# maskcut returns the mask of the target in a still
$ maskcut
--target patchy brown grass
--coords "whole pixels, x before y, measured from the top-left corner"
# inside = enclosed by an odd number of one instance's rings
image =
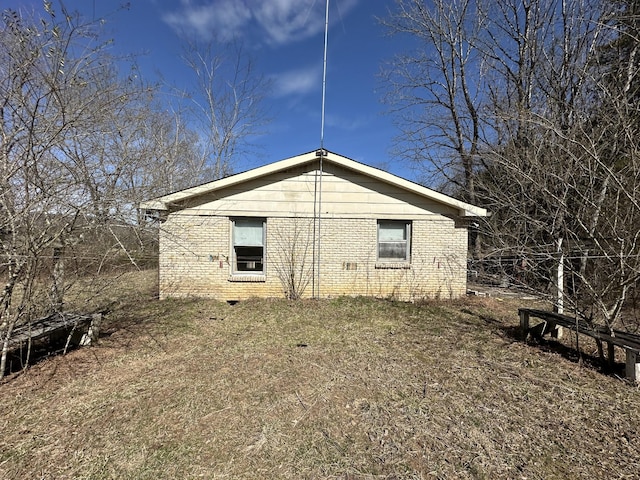
[[[343,298],[319,301],[251,300],[233,306],[205,300],[154,300],[153,274],[132,274],[121,279],[122,292],[112,290],[106,334],[100,345],[46,360],[0,386],[0,477],[9,479],[306,478],[376,479],[381,478],[483,478],[492,479],[637,478],[639,469],[640,391],[619,379],[579,365],[563,348],[528,346],[516,341],[517,303],[487,299],[417,305],[359,298]]]

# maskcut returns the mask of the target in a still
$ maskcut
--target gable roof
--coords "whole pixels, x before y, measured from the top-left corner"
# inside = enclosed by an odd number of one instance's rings
[[[321,150],[309,152],[272,163],[250,170],[200,185],[185,189],[146,201],[140,203],[140,209],[146,210],[167,211],[171,206],[199,196],[212,193],[218,190],[296,167],[303,166],[319,160]],[[369,166],[324,149],[323,164],[330,163],[389,184],[458,210],[460,216],[482,217],[487,216],[487,210],[461,201],[454,198],[374,167]]]

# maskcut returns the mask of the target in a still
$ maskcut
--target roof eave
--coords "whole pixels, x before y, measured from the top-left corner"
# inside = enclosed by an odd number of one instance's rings
[[[478,208],[480,207],[476,207],[472,209],[461,209],[460,212],[460,216],[465,218],[472,217],[487,217],[488,213],[486,209]]]
[[[336,163],[347,168],[365,173],[380,180],[431,199],[458,210],[458,215],[462,217],[487,217],[487,210],[461,201],[403,178],[390,173],[329,152],[328,154],[338,158],[329,158]]]
[[[189,199],[250,180],[309,163],[318,159],[317,151],[312,151],[224,178],[193,187],[140,203],[140,209],[149,210],[168,211],[172,205],[177,205]],[[486,217],[488,213],[485,209],[463,202],[446,195],[384,171],[325,150],[324,159],[339,166],[368,175],[382,181],[415,193],[457,210],[460,217]]]
[[[168,210],[167,204],[157,199],[145,201],[139,204],[139,210],[151,210],[164,211]]]
[[[303,165],[312,161],[317,158],[314,151],[269,164],[200,185],[162,196],[140,203],[140,209],[155,210],[169,210],[169,205],[174,205],[198,196],[209,193],[241,183],[252,179],[257,178],[271,174],[297,166]]]

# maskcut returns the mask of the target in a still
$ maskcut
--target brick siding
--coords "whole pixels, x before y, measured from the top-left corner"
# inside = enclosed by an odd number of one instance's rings
[[[377,263],[377,219],[341,218],[323,218],[321,224],[320,261],[320,296],[360,295],[413,300],[428,298],[457,298],[466,292],[466,279],[467,230],[456,226],[453,220],[439,215],[428,217],[401,219],[412,221],[410,267],[382,268]],[[266,263],[264,276],[247,276],[235,279],[231,274],[232,249],[231,244],[231,221],[228,216],[210,215],[193,215],[183,212],[169,216],[160,229],[160,296],[199,296],[231,301],[254,297],[277,297],[285,295],[285,287],[280,277],[287,275],[287,259],[293,258],[297,265],[296,272],[306,278],[310,276],[313,248],[311,219],[301,217],[289,218],[268,218],[266,224]],[[312,285],[310,279],[303,296],[312,296]],[[292,249],[292,239],[297,238],[296,249]]]

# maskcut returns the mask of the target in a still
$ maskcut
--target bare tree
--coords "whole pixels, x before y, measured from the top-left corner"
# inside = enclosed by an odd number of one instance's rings
[[[74,201],[76,185],[61,159],[59,147],[64,143],[69,126],[82,115],[83,104],[77,109],[69,109],[61,100],[61,90],[82,82],[75,73],[92,61],[91,55],[74,61],[69,54],[74,39],[83,37],[87,30],[72,21],[57,23],[53,12],[46,3],[48,17],[39,25],[26,21],[15,11],[3,11],[3,27],[0,32],[2,75],[0,85],[2,102],[0,106],[0,184],[0,219],[2,267],[6,280],[0,299],[0,327],[3,343],[0,365],[0,377],[5,373],[8,345],[15,325],[37,313],[39,309],[32,301],[36,294],[36,277],[41,266],[43,253],[55,245],[72,229],[82,202]],[[57,297],[53,304],[60,303]]]
[[[0,30],[0,222],[0,270],[4,283],[0,296],[0,334],[2,341],[0,377],[5,373],[8,349],[15,326],[64,307],[66,259],[69,247],[80,248],[84,240],[88,242],[109,235],[113,243],[130,261],[135,263],[124,235],[139,235],[137,203],[155,189],[167,189],[167,178],[174,176],[182,162],[176,159],[178,151],[186,159],[192,139],[182,120],[171,122],[158,110],[154,87],[135,79],[135,73],[124,76],[113,67],[115,61],[100,38],[99,23],[86,22],[63,7],[46,2],[43,14],[30,16],[14,10],[4,10]],[[98,243],[84,250],[94,258],[100,255]],[[163,162],[162,166],[148,165],[151,160]]]
[[[251,147],[251,137],[260,134],[267,121],[262,104],[263,100],[269,89],[269,82],[256,72],[252,61],[238,45],[219,45],[213,42],[203,43],[194,40],[187,42],[183,58],[193,74],[195,81],[195,88],[188,95],[193,105],[193,115],[195,128],[201,135],[199,144],[200,164],[203,179],[217,179],[232,173],[236,159]]]
[[[90,110],[70,127],[72,134],[62,146],[69,168],[86,203],[81,219],[87,240],[91,239],[93,252],[102,255],[97,267],[111,256],[123,255],[132,264],[137,266],[131,250],[145,249],[148,238],[145,231],[146,224],[137,207],[140,200],[194,184],[200,177],[200,171],[192,167],[197,158],[195,133],[186,128],[186,120],[178,113],[164,111],[159,105],[158,86],[147,84],[133,71],[125,77],[109,63],[104,62],[83,75],[90,76],[83,91],[70,91],[71,98],[66,99],[67,106],[89,101],[93,98],[101,98],[102,111]]]
[[[460,132],[454,111],[462,112],[463,126],[474,126],[472,111],[477,114],[480,135],[475,138],[468,127],[464,137],[474,160],[470,182],[456,182],[456,175],[448,175],[456,189],[473,189],[473,193],[458,190],[459,194],[483,203],[494,214],[485,222],[486,256],[507,257],[518,264],[519,276],[531,287],[555,296],[556,290],[563,289],[555,304],[561,309],[563,301],[581,317],[612,327],[621,321],[630,292],[637,287],[640,271],[640,255],[637,226],[640,222],[638,120],[637,84],[638,73],[637,46],[639,42],[634,2],[606,2],[599,0],[507,0],[424,4],[400,0],[394,21],[397,29],[414,35],[426,49],[406,56],[401,63],[408,72],[392,90],[404,94],[397,107],[413,109],[405,133],[412,142],[418,132]],[[431,133],[430,142],[417,143],[416,156],[443,173],[451,164],[441,163],[435,134]],[[467,70],[466,85],[473,85],[473,110],[463,94],[453,95],[449,85],[462,85],[461,66],[476,66]],[[450,23],[441,14],[460,6],[456,11],[469,13],[473,4],[478,17]],[[451,151],[460,152],[460,136],[440,134],[436,137]],[[463,172],[463,156],[453,157]],[[411,27],[397,28],[398,18]],[[425,98],[409,94],[416,91],[424,92]],[[433,32],[447,32],[439,38]],[[448,32],[467,32],[460,36]]]
[[[197,109],[199,122],[178,102],[168,108],[160,100],[160,87],[144,81],[135,66],[135,58],[127,58],[133,67],[123,74],[121,62],[110,53],[109,42],[101,41],[101,22],[85,22],[81,16],[66,9],[62,2],[45,2],[42,14],[29,15],[16,10],[4,10],[0,30],[0,227],[0,273],[5,283],[0,295],[0,336],[2,343],[0,377],[5,374],[7,353],[15,326],[51,312],[64,310],[69,257],[98,273],[107,260],[120,256],[130,264],[138,266],[137,254],[148,248],[149,229],[137,206],[141,200],[230,173],[236,155],[244,150],[264,119],[259,104],[267,86],[241,51],[224,50],[228,56],[214,55],[212,47],[189,50],[189,59],[199,86],[189,102]]]
[[[397,55],[384,75],[388,86],[385,101],[391,106],[401,132],[396,142],[397,153],[412,163],[427,183],[437,182],[441,188],[462,197],[471,203],[476,203],[476,171],[480,166],[487,119],[482,114],[486,71],[484,67],[486,54],[483,49],[488,41],[485,37],[489,20],[481,2],[470,0],[435,0],[429,5],[420,0],[397,0],[397,11],[384,23],[393,33],[413,36],[418,44],[410,53]],[[476,259],[481,255],[482,243],[475,222],[470,230],[471,254]]]
[[[398,55],[384,74],[388,86],[386,100],[396,114],[401,133],[398,140],[398,148],[402,155],[438,181],[444,180],[452,187],[463,193],[469,201],[475,202],[474,171],[478,164],[478,157],[482,141],[482,119],[480,112],[482,104],[483,64],[482,39],[488,19],[477,3],[472,0],[434,0],[431,6],[420,0],[397,0],[397,11],[384,23],[393,33],[411,35],[417,42],[416,48],[409,53]]]
[[[508,102],[494,105],[497,130],[504,132],[502,146],[493,146],[490,156],[492,164],[482,175],[490,179],[485,198],[492,204],[495,214],[490,224],[495,244],[524,259],[530,271],[554,289],[568,284],[558,301],[560,308],[564,299],[582,317],[612,326],[619,321],[630,289],[637,283],[639,273],[637,232],[627,226],[639,222],[638,197],[637,129],[622,90],[613,88],[596,65],[600,47],[620,34],[605,21],[611,12],[598,2],[565,0],[560,2],[538,2],[531,8],[547,13],[543,23],[554,26],[528,46],[537,50],[528,53],[528,58],[535,58],[536,68],[525,73],[533,101],[520,111],[507,108]],[[509,126],[517,125],[516,132],[526,132],[524,139]],[[527,62],[513,62],[521,66]]]

